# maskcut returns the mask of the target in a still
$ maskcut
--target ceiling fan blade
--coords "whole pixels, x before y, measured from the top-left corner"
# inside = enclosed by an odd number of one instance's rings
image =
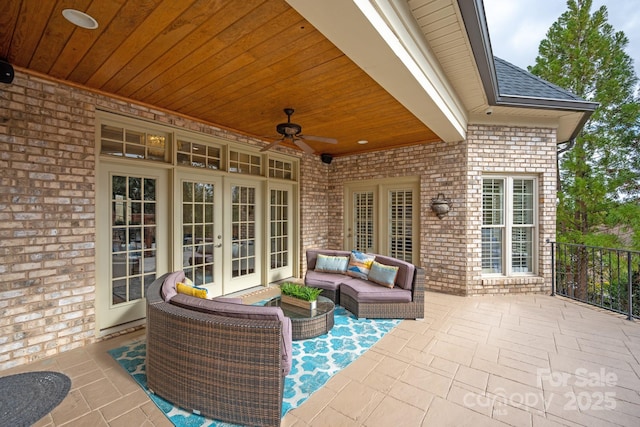
[[[264,147],[259,151],[263,152],[266,151],[278,145],[282,140],[283,139],[281,139],[273,142]]]
[[[321,142],[332,144],[336,144],[338,143],[337,139],[325,137],[308,135],[299,135],[300,138]]]
[[[306,153],[309,154],[314,154],[315,150],[305,143],[302,139],[296,138],[293,142]]]

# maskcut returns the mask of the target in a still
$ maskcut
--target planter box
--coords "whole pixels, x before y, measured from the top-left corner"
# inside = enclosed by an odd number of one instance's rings
[[[281,303],[292,305],[307,309],[312,310],[316,309],[316,305],[317,301],[307,301],[296,298],[282,294],[281,297]]]

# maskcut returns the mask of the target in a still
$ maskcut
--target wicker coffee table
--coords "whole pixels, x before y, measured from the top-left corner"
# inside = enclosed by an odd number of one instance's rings
[[[315,337],[327,333],[334,325],[334,313],[335,305],[330,299],[322,296],[318,296],[317,303],[317,308],[313,310],[306,309],[288,304],[282,304],[279,296],[264,304],[270,306],[278,306],[282,308],[284,315],[291,319],[292,327],[292,340],[301,340]]]

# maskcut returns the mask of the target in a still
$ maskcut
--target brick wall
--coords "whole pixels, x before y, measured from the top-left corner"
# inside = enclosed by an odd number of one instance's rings
[[[328,224],[332,221],[328,220],[332,215],[327,207],[327,194],[329,186],[328,179],[328,173],[330,165],[324,164],[318,156],[310,156],[306,155],[301,163],[300,196],[300,216],[301,222],[300,227],[300,244],[301,252],[299,269],[302,278],[306,269],[306,249],[315,248],[329,248],[329,235]]]
[[[85,345],[96,340],[95,305],[95,112],[98,108],[126,114],[240,142],[255,144],[250,138],[179,116],[18,71],[14,83],[0,86],[0,272],[0,370],[19,365]],[[349,181],[420,175],[420,265],[425,267],[429,289],[464,295],[473,294],[548,290],[551,264],[543,239],[555,237],[555,131],[548,129],[470,126],[468,142],[462,143],[439,143],[337,158],[328,166],[318,158],[287,149],[288,154],[301,156],[300,205],[301,227],[300,243],[302,274],[305,266],[304,249],[312,247],[342,248],[343,239],[343,182]],[[543,278],[492,280],[482,279],[480,267],[481,174],[488,171],[537,173],[540,178],[540,268]],[[451,212],[440,220],[430,209],[431,200],[441,193],[453,202]]]
[[[94,187],[95,177],[93,105],[81,92],[66,86],[18,73],[12,85],[1,85],[0,164],[2,171],[0,182],[0,272],[0,370],[85,345],[93,340],[95,323],[94,242],[95,238]]]
[[[550,253],[545,243],[546,238],[555,238],[556,158],[556,130],[545,128],[524,128],[471,125],[468,130],[468,141],[456,143],[436,143],[334,159],[329,171],[329,207],[328,248],[342,248],[343,236],[343,182],[350,181],[420,175],[420,264],[425,269],[428,289],[460,295],[533,292],[550,292]],[[490,172],[536,174],[539,179],[539,260],[537,277],[483,278],[481,270],[482,174]],[[451,203],[451,209],[448,215],[440,219],[431,210],[430,203],[441,192]]]
[[[466,158],[465,143],[436,143],[390,150],[336,158],[329,168],[329,210],[330,214],[329,231],[329,248],[342,248],[344,236],[343,229],[344,182],[371,179],[380,179],[409,176],[420,176],[420,208],[414,212],[420,215],[420,264],[425,270],[428,289],[462,295],[466,294],[466,281],[468,260],[465,226],[465,180]],[[444,193],[445,197],[452,201],[452,210],[441,220],[430,210],[431,199],[437,197],[439,193]]]
[[[551,286],[551,258],[549,246],[545,243],[546,239],[555,240],[556,193],[556,168],[557,150],[555,129],[543,128],[526,128],[503,126],[469,126],[467,136],[469,162],[467,181],[469,185],[467,193],[468,200],[469,228],[470,277],[467,285],[469,294],[482,294],[550,292]],[[538,277],[503,278],[489,279],[482,279],[480,258],[481,254],[480,229],[482,223],[481,210],[481,191],[482,173],[517,173],[535,174],[538,178],[539,225],[538,252]]]

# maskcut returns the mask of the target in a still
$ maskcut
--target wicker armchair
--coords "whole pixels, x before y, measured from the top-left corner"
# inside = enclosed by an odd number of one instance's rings
[[[236,318],[201,312],[177,306],[163,300],[160,289],[169,273],[157,279],[149,288],[147,298],[147,342],[146,371],[148,387],[153,393],[183,408],[211,418],[237,424],[256,426],[280,426],[284,380],[282,365],[282,322],[275,320],[263,320]]]

